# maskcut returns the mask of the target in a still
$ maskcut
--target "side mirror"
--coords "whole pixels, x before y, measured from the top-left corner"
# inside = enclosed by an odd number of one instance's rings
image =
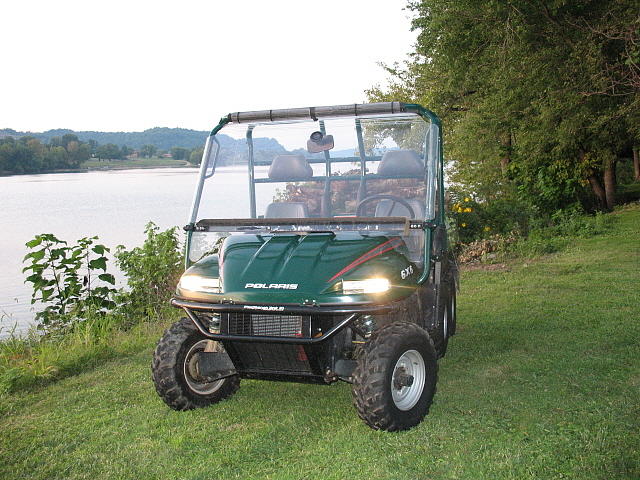
[[[307,149],[309,153],[317,153],[330,150],[334,147],[334,140],[332,135],[325,135],[319,131],[314,131],[307,142]]]

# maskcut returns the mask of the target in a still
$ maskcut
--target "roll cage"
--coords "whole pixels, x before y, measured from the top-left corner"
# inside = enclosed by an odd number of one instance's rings
[[[358,224],[366,228],[381,224],[395,225],[403,230],[423,230],[425,235],[424,248],[425,267],[430,264],[435,229],[444,225],[444,173],[441,123],[436,114],[417,104],[407,104],[399,102],[382,102],[384,103],[359,104],[230,113],[222,118],[207,138],[201,162],[198,182],[192,205],[189,223],[184,227],[187,233],[186,250],[186,266],[190,266],[189,251],[193,232],[216,230],[232,230],[236,227],[261,229],[289,225],[292,232],[301,227],[312,232],[315,226],[321,227]],[[358,199],[367,198],[367,184],[368,180],[383,179],[389,180],[415,178],[415,175],[387,175],[367,172],[367,164],[380,161],[382,156],[367,154],[360,119],[375,116],[390,117],[414,113],[430,124],[428,148],[435,163],[426,165],[427,184],[434,184],[435,188],[427,188],[425,201],[424,218],[413,219],[390,217],[334,217],[323,208],[321,217],[303,218],[282,218],[272,219],[258,218],[256,210],[256,185],[267,183],[280,183],[288,180],[267,178],[256,178],[256,167],[268,166],[271,162],[255,158],[253,135],[256,125],[279,123],[289,123],[312,120],[318,123],[319,131],[326,135],[325,120],[341,117],[354,117],[358,147],[357,156],[332,157],[329,151],[323,151],[323,158],[307,158],[309,164],[324,164],[324,175],[316,175],[304,181],[324,184],[323,204],[328,204],[332,183],[358,180]],[[248,162],[250,218],[234,219],[204,219],[197,221],[199,207],[205,180],[215,174],[220,145],[216,135],[228,124],[247,124],[246,137],[248,152]],[[357,163],[360,173],[348,175],[333,175],[332,166],[341,163]],[[424,268],[418,283],[422,283],[427,279],[430,269]]]

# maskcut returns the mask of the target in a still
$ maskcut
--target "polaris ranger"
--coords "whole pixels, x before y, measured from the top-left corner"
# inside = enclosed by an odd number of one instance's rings
[[[437,360],[445,354],[449,338],[455,333],[457,268],[448,246],[445,222],[441,123],[435,114],[417,104],[387,102],[231,113],[221,119],[206,141],[187,231],[186,268],[171,303],[187,315],[167,330],[155,349],[152,370],[157,392],[169,407],[180,410],[209,406],[236,393],[242,378],[330,384],[340,380],[351,383],[354,403],[360,417],[372,428],[393,431],[409,429],[422,421],[429,409],[437,386]]]

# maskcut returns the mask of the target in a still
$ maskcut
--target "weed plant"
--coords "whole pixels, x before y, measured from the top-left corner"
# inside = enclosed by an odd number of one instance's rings
[[[169,301],[182,270],[180,244],[174,227],[161,233],[156,225],[149,223],[145,229],[146,239],[142,246],[128,250],[119,245],[115,254],[118,264],[128,278],[128,288],[118,291],[108,286],[114,282],[113,276],[108,272],[107,247],[95,243],[96,237],[82,239],[75,245],[70,245],[50,234],[39,235],[27,244],[33,250],[24,258],[30,263],[25,270],[32,272],[27,280],[34,284],[34,301],[40,301],[44,308],[35,318],[40,322],[25,335],[16,335],[14,328],[0,343],[0,394],[64,377],[94,366],[109,358],[135,352],[155,341],[164,327],[177,318],[178,311],[169,306]],[[98,280],[108,284],[99,285]]]

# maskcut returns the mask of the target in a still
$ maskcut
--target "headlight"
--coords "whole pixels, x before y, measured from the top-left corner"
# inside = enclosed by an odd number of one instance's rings
[[[349,294],[376,293],[381,293],[387,291],[390,287],[389,279],[384,278],[373,278],[369,279],[356,281],[343,281],[342,284],[343,294]]]
[[[181,277],[178,287],[180,289],[197,292],[212,293],[221,293],[220,280],[219,278],[211,278],[194,275],[185,275]]]

